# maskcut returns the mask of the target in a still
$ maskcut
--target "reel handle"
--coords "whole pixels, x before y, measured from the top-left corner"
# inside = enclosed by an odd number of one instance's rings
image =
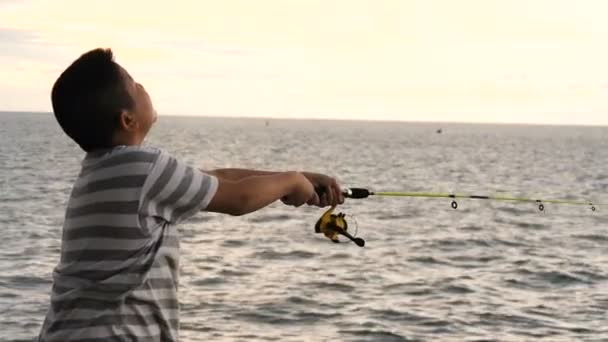
[[[338,232],[338,233],[345,236],[355,243],[356,245],[360,247],[364,247],[365,246],[365,242],[362,238],[354,237],[352,235],[345,231],[342,231]]]

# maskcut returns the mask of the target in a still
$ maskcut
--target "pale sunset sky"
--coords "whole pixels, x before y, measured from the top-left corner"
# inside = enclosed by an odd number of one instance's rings
[[[102,0],[0,0],[0,110],[51,112],[50,89],[62,70],[84,52],[97,47],[112,47],[118,62],[148,89],[160,115],[251,116],[286,118],[321,118],[410,121],[493,122],[599,125],[608,124],[608,0],[218,0],[206,1]]]

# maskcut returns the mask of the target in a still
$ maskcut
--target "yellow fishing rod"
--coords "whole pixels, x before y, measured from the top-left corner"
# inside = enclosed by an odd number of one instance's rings
[[[345,198],[358,199],[362,199],[374,196],[399,197],[438,198],[447,198],[452,199],[451,206],[454,210],[458,208],[458,204],[456,199],[464,199],[487,200],[519,202],[533,203],[537,205],[539,211],[545,211],[545,203],[554,204],[561,204],[589,206],[590,210],[596,212],[596,205],[603,206],[605,204],[595,204],[591,201],[575,200],[535,199],[519,197],[499,196],[473,195],[446,193],[414,192],[377,192],[371,191],[365,188],[347,188],[342,191]],[[315,232],[323,234],[335,243],[339,242],[338,235],[343,235],[362,248],[366,244],[363,239],[353,236],[347,231],[348,227],[344,213],[332,214],[336,206],[333,206],[327,210],[317,222],[315,226]],[[317,189],[320,195],[322,193],[320,189]]]
[[[454,210],[458,208],[458,204],[455,199],[466,199],[489,200],[536,203],[540,211],[545,211],[544,203],[558,204],[581,205],[588,206],[592,211],[596,211],[596,207],[592,201],[574,200],[535,199],[518,197],[500,196],[472,195],[445,193],[413,192],[374,192],[364,188],[348,188],[343,191],[343,195],[347,198],[360,199],[372,196],[410,197],[435,198],[448,198],[452,199],[451,206]]]

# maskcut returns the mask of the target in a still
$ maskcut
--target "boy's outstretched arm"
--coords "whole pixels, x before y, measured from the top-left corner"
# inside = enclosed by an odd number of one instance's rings
[[[330,205],[342,204],[345,201],[340,187],[335,179],[329,176],[320,173],[302,172],[303,175],[312,183],[314,188],[323,190],[322,195],[319,199],[318,206],[323,207]],[[256,170],[237,168],[222,168],[224,169],[206,170],[201,170],[204,172],[215,176],[219,179],[238,181],[251,176],[265,176],[278,174],[282,172]]]
[[[256,170],[239,168],[220,168],[222,169],[206,170],[200,170],[206,173],[216,176],[216,177],[232,181],[238,181],[244,178],[254,176],[264,176],[277,174],[282,172]]]
[[[284,172],[264,175],[246,177],[236,181],[218,177],[218,187],[216,193],[207,206],[205,210],[233,215],[242,215],[256,211],[280,199],[294,206],[299,206],[314,199],[316,195],[313,184],[301,173],[297,172]]]

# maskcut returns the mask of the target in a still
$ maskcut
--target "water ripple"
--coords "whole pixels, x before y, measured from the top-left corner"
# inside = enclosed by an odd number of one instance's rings
[[[362,329],[352,330],[339,330],[338,333],[341,334],[352,335],[353,337],[357,337],[356,341],[375,341],[398,342],[404,342],[419,341],[417,340],[408,338],[399,334],[389,331],[376,330]]]
[[[272,250],[263,250],[265,251],[256,252],[250,256],[253,258],[257,258],[267,260],[273,260],[277,259],[282,260],[288,260],[307,259],[316,257],[319,254],[311,252],[300,250],[281,252],[276,251]]]

